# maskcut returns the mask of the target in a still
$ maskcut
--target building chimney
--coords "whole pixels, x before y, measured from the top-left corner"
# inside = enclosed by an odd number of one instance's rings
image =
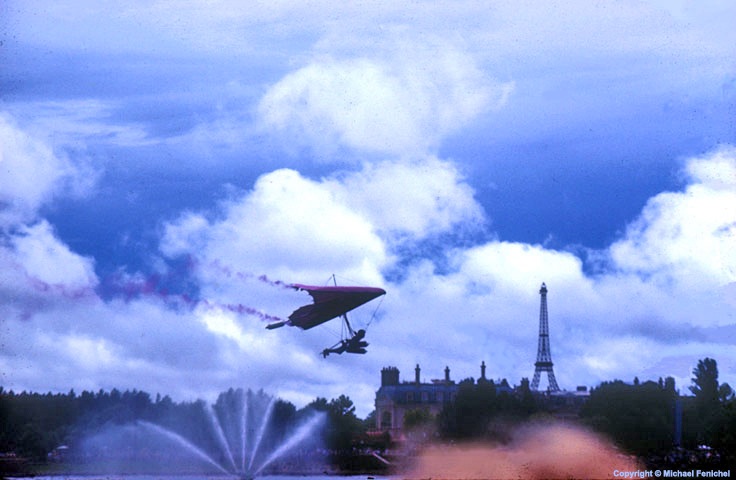
[[[486,380],[486,366],[484,361],[482,361],[481,366],[481,378],[482,380]]]
[[[381,385],[386,386],[399,385],[399,370],[395,367],[386,367],[381,370]]]
[[[420,368],[418,364],[417,363],[415,370],[415,382],[418,384],[420,384]]]
[[[446,366],[445,371],[445,381],[449,383],[450,381],[450,370],[448,366]]]

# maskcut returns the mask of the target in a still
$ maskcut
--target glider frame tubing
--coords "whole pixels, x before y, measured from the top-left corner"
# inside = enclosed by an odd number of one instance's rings
[[[342,314],[343,321],[344,319],[344,324],[347,328],[348,332],[351,337],[351,340],[354,336],[355,338],[356,333],[351,326],[347,316],[347,311]],[[334,286],[337,287],[336,278],[335,274],[333,272],[332,278]],[[341,342],[348,339],[341,338]],[[341,337],[343,336],[341,332]],[[323,356],[326,358],[326,355]]]

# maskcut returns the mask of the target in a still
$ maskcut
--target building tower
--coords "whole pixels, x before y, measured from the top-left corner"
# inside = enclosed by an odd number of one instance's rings
[[[543,283],[540,290],[541,299],[540,308],[539,333],[538,348],[537,359],[535,363],[535,370],[531,386],[531,390],[538,390],[541,372],[546,372],[548,377],[548,391],[555,392],[560,390],[558,386],[554,375],[550,349],[548,320],[547,303],[546,297],[547,293],[546,285]]]

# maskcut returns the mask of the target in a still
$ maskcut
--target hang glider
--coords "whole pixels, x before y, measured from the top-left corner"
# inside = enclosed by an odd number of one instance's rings
[[[384,289],[371,287],[341,286],[311,286],[295,284],[291,288],[308,292],[313,300],[312,304],[302,306],[290,314],[288,320],[284,320],[267,325],[266,329],[275,329],[286,325],[299,327],[304,330],[308,330],[338,317],[342,317],[350,337],[344,338],[332,347],[323,350],[322,354],[325,358],[331,353],[341,354],[342,352],[365,354],[368,343],[364,341],[365,330],[354,331],[349,323],[346,313],[386,293]]]
[[[295,284],[291,286],[297,290],[307,291],[313,299],[313,303],[299,308],[289,315],[289,319],[269,324],[266,328],[273,329],[286,325],[295,326],[306,330],[343,315],[352,310],[386,293],[384,289],[371,287],[323,286],[311,286]]]

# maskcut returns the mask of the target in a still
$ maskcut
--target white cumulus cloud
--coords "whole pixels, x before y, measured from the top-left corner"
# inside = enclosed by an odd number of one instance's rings
[[[426,151],[437,146],[441,138],[461,127],[489,107],[502,105],[513,88],[511,83],[501,84],[487,77],[467,54],[448,46],[441,46],[436,50],[412,48],[401,50],[402,55],[387,59],[361,58],[342,60],[329,57],[318,59],[287,75],[267,91],[259,105],[259,111],[263,122],[268,128],[321,149],[335,148],[334,144],[363,151],[402,155]]]
[[[208,221],[198,214],[189,214],[166,226],[161,248],[166,255],[191,254],[220,262],[246,272],[268,272],[272,275],[307,278],[323,272],[326,261],[335,270],[353,278],[378,279],[381,266],[385,264],[388,254],[370,222],[338,200],[333,192],[319,183],[305,178],[294,170],[281,169],[260,177],[251,192],[242,197],[226,202],[220,219]]]
[[[679,285],[685,288],[710,289],[736,281],[736,149],[724,148],[715,152],[689,161],[686,168],[689,184],[683,192],[664,192],[650,199],[638,219],[630,225],[623,239],[613,244],[610,249],[611,257],[616,267],[624,271],[653,277],[657,281]]]
[[[11,237],[11,241],[16,259],[30,277],[49,284],[65,285],[71,288],[94,287],[97,283],[93,260],[73,252],[56,237],[50,224],[44,220],[35,225],[22,227],[19,232]]]
[[[42,205],[61,193],[77,193],[88,188],[93,175],[72,163],[65,157],[54,152],[50,146],[42,139],[29,134],[19,127],[10,115],[0,112],[0,227],[7,227],[31,220],[35,217],[37,211]]]
[[[366,217],[386,239],[405,236],[420,239],[439,233],[449,232],[455,229],[478,229],[486,225],[487,220],[482,208],[474,197],[475,192],[454,163],[431,157],[421,159],[398,161],[387,161],[364,165],[361,170],[340,176],[327,182],[326,186],[334,191],[341,201]]]

